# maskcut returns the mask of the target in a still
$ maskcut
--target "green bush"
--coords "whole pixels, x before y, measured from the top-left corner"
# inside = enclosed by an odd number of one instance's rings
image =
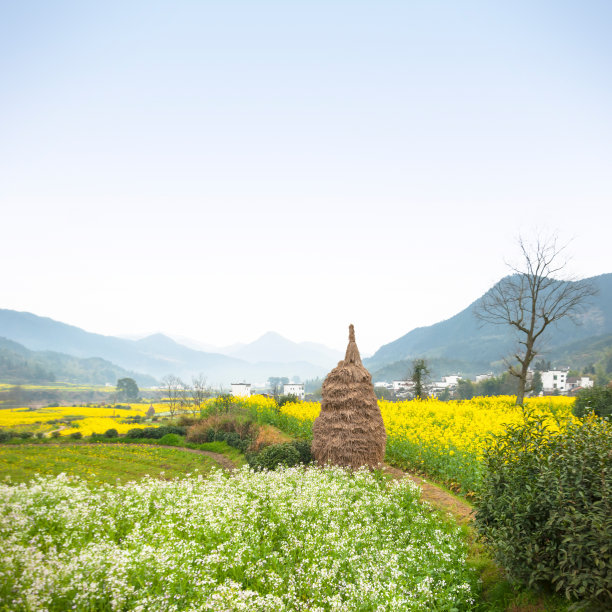
[[[486,470],[482,490],[477,503],[476,524],[479,531],[493,551],[496,561],[505,568],[511,577],[528,585],[551,584],[569,600],[598,601],[610,605],[612,601],[612,424],[596,417],[588,418],[578,424],[569,425],[565,432],[550,432],[541,419],[527,413],[524,425],[509,425],[505,433],[492,438],[484,456]]]
[[[307,465],[307,464],[311,463],[313,459],[311,451],[311,442],[303,440],[296,440],[291,443],[298,452],[300,456],[300,463]]]
[[[184,438],[176,433],[166,433],[163,437],[159,439],[159,444],[163,445],[174,446],[183,446],[184,442]]]
[[[176,434],[181,436],[185,435],[186,430],[184,427],[174,426],[161,426],[159,427],[151,427],[130,429],[127,433],[127,437],[132,438],[141,438],[160,439],[167,434]]]
[[[600,387],[596,386],[589,389],[583,389],[577,395],[573,410],[577,417],[582,418],[593,411],[597,416],[607,418],[612,418],[612,387]]]
[[[83,438],[83,434],[79,431],[78,431],[70,434],[69,437],[76,440],[81,439]]]
[[[113,428],[110,428],[104,432],[104,436],[107,438],[117,438],[119,435],[117,430]]]
[[[61,435],[60,431],[56,430],[51,433],[51,437],[55,439],[59,438]]]
[[[288,403],[297,403],[299,402],[299,398],[297,396],[293,394],[288,394],[290,395],[282,395],[278,398],[277,403],[277,404],[279,408]]]
[[[5,442],[10,440],[13,436],[12,432],[7,431],[3,430],[0,430],[0,443]]]
[[[247,461],[251,467],[257,470],[273,470],[282,465],[290,467],[300,464],[300,454],[292,443],[272,445],[265,448],[258,454],[247,457]]]
[[[44,432],[40,431],[36,433],[36,438],[39,439],[43,439],[44,437]]]

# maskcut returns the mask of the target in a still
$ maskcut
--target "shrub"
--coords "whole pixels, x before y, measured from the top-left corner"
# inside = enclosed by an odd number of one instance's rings
[[[598,600],[612,604],[612,495],[612,424],[596,417],[588,418],[578,424],[570,424],[564,432],[551,433],[540,419],[527,414],[524,424],[508,426],[506,433],[493,437],[485,453],[486,473],[477,505],[476,522],[477,528],[493,551],[496,559],[508,572],[511,577],[532,586],[541,583],[550,583],[568,599]]]
[[[0,430],[0,443],[8,441],[13,437],[12,432],[7,431],[3,430]]]
[[[110,428],[104,432],[104,436],[107,438],[117,438],[119,435],[117,430],[113,428]]]
[[[577,395],[573,410],[577,417],[582,418],[591,412],[595,412],[596,416],[607,418],[612,418],[612,387],[596,387],[588,389],[583,389]]]
[[[163,437],[159,439],[159,443],[163,445],[174,446],[182,446],[184,442],[184,438],[176,433],[166,433]]]
[[[70,434],[69,437],[76,440],[81,439],[83,438],[83,434],[79,431],[78,431]]]
[[[172,426],[162,426],[160,427],[156,427],[136,428],[130,429],[127,433],[127,437],[132,438],[138,438],[159,439],[163,438],[166,434],[176,434],[180,436],[184,436],[186,431],[184,427]]]
[[[251,456],[247,458],[250,466],[258,470],[273,470],[281,465],[290,467],[300,464],[300,454],[292,443],[285,443],[287,444],[274,445],[264,448],[259,454]]]
[[[311,451],[311,444],[309,441],[301,440],[296,440],[291,443],[298,452],[300,457],[300,463],[307,464],[311,463],[313,459]]]
[[[189,427],[187,434],[187,441],[197,444],[216,441],[223,441],[244,453],[252,441],[257,435],[259,426],[251,420],[242,421],[234,418],[211,416]]]
[[[299,402],[299,398],[297,396],[293,394],[288,394],[290,395],[282,395],[278,398],[277,403],[277,404],[279,408],[288,403],[297,403]]]
[[[39,439],[43,439],[44,437],[44,432],[40,431],[36,433],[36,438]]]
[[[22,439],[29,439],[33,437],[34,435],[34,433],[33,432],[25,431],[26,432],[21,432],[17,435]]]
[[[60,431],[56,430],[51,433],[51,437],[55,439],[59,438],[61,435]]]

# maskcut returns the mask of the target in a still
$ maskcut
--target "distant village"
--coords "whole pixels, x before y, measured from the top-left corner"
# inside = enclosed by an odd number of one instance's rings
[[[570,368],[562,368],[537,372],[541,378],[541,390],[531,395],[573,395],[583,389],[594,387],[594,380],[589,376],[570,376]],[[457,389],[466,378],[458,374],[454,375],[442,376],[440,380],[429,382],[424,385],[427,395],[444,399],[449,399],[457,396]],[[375,381],[374,386],[378,396],[399,399],[409,399],[413,397],[415,383],[411,380]],[[231,383],[231,395],[238,397],[248,397],[252,395],[281,395],[281,389],[272,390],[260,385],[256,387],[249,383]],[[282,395],[293,396],[302,401],[310,399],[315,400],[320,398],[306,394],[304,383],[288,383],[282,385]],[[494,373],[478,374],[472,382],[476,384],[494,378]],[[530,369],[528,384],[532,383],[535,372]]]

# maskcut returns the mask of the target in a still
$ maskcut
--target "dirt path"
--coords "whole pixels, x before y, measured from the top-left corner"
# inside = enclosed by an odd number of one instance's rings
[[[406,477],[409,478],[421,488],[422,492],[422,499],[430,503],[437,509],[445,512],[449,512],[456,518],[459,523],[464,524],[471,522],[473,515],[473,510],[471,506],[457,498],[448,492],[420,477],[385,464],[384,471],[394,478],[399,479]]]

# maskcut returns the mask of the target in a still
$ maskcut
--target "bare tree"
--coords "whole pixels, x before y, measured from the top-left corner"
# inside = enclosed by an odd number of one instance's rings
[[[523,405],[525,393],[532,390],[528,383],[529,366],[540,349],[543,333],[551,325],[564,318],[574,319],[583,309],[589,298],[597,293],[590,281],[556,278],[567,267],[567,261],[563,259],[565,246],[558,246],[556,235],[549,238],[538,238],[533,245],[527,244],[521,236],[518,241],[522,256],[521,267],[509,265],[513,273],[501,281],[485,294],[475,310],[476,316],[483,322],[510,326],[517,334],[517,346],[513,359],[507,361],[508,371],[518,379],[517,405]]]
[[[197,377],[193,377],[191,386],[192,396],[192,410],[194,418],[199,413],[205,400],[210,394],[210,392],[207,386],[207,381],[203,374],[199,374]]]
[[[163,378],[161,387],[163,391],[165,403],[172,419],[180,408],[183,395],[184,384],[181,379],[173,375],[168,375]]]

